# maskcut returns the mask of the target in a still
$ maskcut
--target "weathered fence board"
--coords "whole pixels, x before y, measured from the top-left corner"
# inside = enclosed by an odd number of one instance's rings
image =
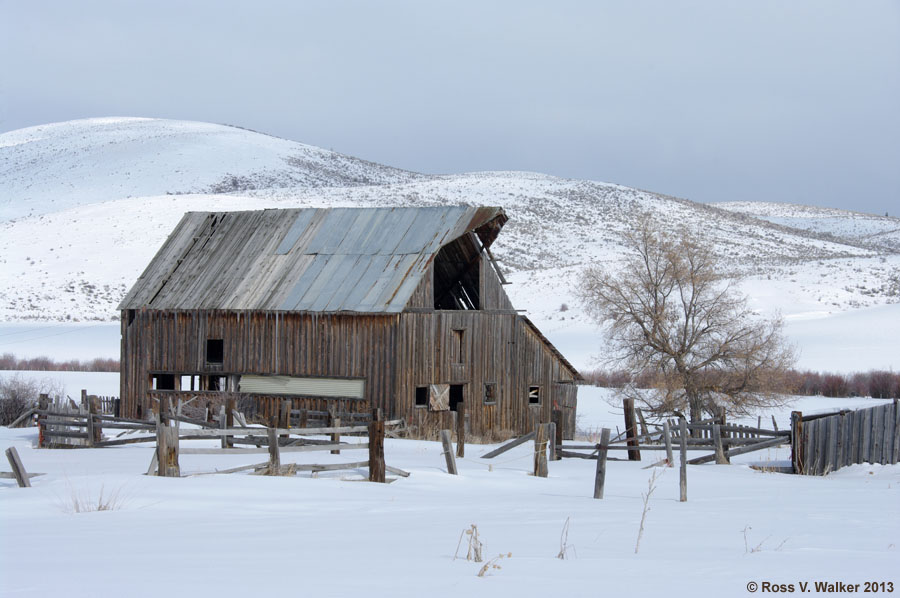
[[[849,465],[862,463],[885,464],[896,464],[900,455],[900,407],[896,398],[892,403],[855,411],[846,411],[803,418],[797,411],[792,417],[793,472],[807,475],[824,475]]]

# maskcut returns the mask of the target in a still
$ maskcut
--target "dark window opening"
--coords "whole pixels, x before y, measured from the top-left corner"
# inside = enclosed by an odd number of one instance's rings
[[[464,339],[465,329],[454,329],[452,331],[454,339],[454,363],[461,364],[465,362]]]
[[[459,404],[464,402],[464,385],[460,384],[450,385],[449,394],[449,405],[451,411],[459,411]]]
[[[480,276],[481,258],[479,245],[473,234],[460,238],[441,249],[436,256],[433,267],[434,277],[434,308],[441,310],[480,310]]]
[[[130,310],[126,310],[127,326],[128,324],[130,326],[133,322],[135,318],[135,310],[131,309]]]
[[[152,376],[151,386],[153,390],[175,390],[175,374],[156,374]]]
[[[539,386],[529,386],[528,395],[528,405],[538,405],[541,403],[541,399],[540,395],[541,387]]]
[[[206,362],[209,364],[222,364],[224,361],[224,343],[223,339],[208,339],[206,345]]]
[[[424,408],[428,406],[429,402],[429,386],[417,386],[415,390],[415,407],[420,408]]]
[[[484,383],[484,398],[483,402],[487,405],[492,405],[497,403],[498,394],[497,387],[496,383],[490,382],[492,383]]]
[[[216,391],[227,391],[227,377],[223,376],[206,376],[206,388],[203,390]]]

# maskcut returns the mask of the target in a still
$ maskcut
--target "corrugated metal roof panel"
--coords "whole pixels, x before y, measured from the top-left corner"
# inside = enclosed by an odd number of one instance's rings
[[[507,218],[501,209],[453,206],[422,208],[349,208],[269,210],[250,212],[193,213],[186,214],[119,306],[123,310],[145,307],[163,309],[203,309],[392,312],[402,311],[440,247],[469,231],[479,230],[490,242]]]

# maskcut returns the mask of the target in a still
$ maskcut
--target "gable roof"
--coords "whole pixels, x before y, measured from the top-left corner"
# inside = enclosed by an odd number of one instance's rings
[[[414,208],[333,208],[277,209],[243,212],[187,212],[119,306],[119,309],[203,309],[377,313],[401,313],[441,247],[468,233],[476,234],[485,248],[491,245],[508,216],[498,207],[450,206]]]

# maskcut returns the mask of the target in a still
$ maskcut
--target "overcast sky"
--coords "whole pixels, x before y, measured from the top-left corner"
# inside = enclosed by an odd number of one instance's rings
[[[768,200],[900,214],[900,0],[752,0],[576,2],[445,2],[155,1],[151,2],[0,0],[0,132],[43,123],[95,116],[149,116],[233,124],[427,174],[483,170],[530,170],[566,177],[608,181],[701,201]]]

